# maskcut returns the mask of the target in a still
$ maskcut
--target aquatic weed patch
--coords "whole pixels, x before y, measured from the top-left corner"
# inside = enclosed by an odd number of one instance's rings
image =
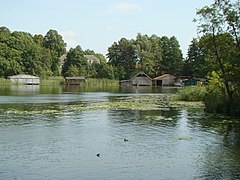
[[[31,104],[25,104],[5,105],[0,107],[0,112],[7,114],[31,115],[37,114],[56,115],[68,113],[73,113],[81,111],[98,110],[162,110],[170,108],[192,107],[204,107],[203,103],[199,102],[188,102],[172,100],[174,99],[171,96],[167,95],[131,95],[129,96],[113,96],[103,101],[93,100],[78,101],[67,103],[59,103]]]

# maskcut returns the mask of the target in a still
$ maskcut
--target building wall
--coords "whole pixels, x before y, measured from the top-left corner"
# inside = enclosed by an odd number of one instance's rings
[[[41,84],[40,83],[40,78],[35,76],[25,75],[17,75],[15,76],[11,76],[7,78],[14,83],[24,84],[35,85]]]
[[[133,82],[130,80],[122,80],[124,81],[120,81],[120,85],[123,86],[132,86]]]
[[[174,78],[173,78],[170,76],[166,77],[165,77],[161,80],[163,81],[163,85],[174,85]]]
[[[133,81],[133,85],[138,86],[151,86],[152,84],[152,80],[147,77],[136,77],[131,81]]]
[[[173,86],[175,82],[175,76],[171,75],[167,75],[167,76],[160,77],[156,79],[153,80],[153,85],[156,86],[157,86],[158,82],[157,84],[157,81],[161,81],[161,85],[164,86]]]

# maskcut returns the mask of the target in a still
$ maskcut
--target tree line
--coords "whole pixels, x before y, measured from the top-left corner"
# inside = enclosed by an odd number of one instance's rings
[[[135,39],[129,40],[125,38],[120,39],[118,42],[114,42],[111,47],[108,48],[108,52],[107,56],[109,60],[109,64],[113,66],[115,77],[120,80],[124,79],[128,79],[138,72],[143,71],[151,77],[155,77],[165,73],[168,73],[176,75],[180,75],[182,70],[183,62],[182,52],[181,52],[179,43],[175,35],[169,38],[165,36],[161,37],[154,35],[149,36],[147,35],[143,35],[139,33]]]
[[[29,33],[16,31],[12,32],[6,27],[0,27],[0,77],[5,77],[21,73],[36,75],[42,77],[62,75],[65,76],[81,76],[94,78],[123,79],[128,79],[139,71],[144,71],[152,77],[160,75],[164,73],[169,73],[177,75],[181,74],[181,70],[184,63],[178,40],[174,36],[169,38],[165,36],[161,37],[154,35],[151,36],[138,34],[136,38],[129,40],[125,38],[120,39],[118,42],[115,42],[108,48],[107,61],[104,55],[97,53],[92,50],[83,50],[80,45],[70,49],[68,52],[66,49],[66,44],[60,34],[55,30],[49,30],[45,36],[41,35],[35,35],[33,36]],[[88,62],[84,55],[93,55],[97,57],[100,62]],[[63,66],[61,66],[60,58],[63,54],[67,54]]]
[[[16,31],[12,32],[6,27],[0,27],[0,77],[8,77],[6,76],[22,73],[41,76],[42,77],[50,76],[58,74],[59,57],[66,52],[65,44],[61,36],[54,30],[49,30],[47,34],[43,37],[42,35],[36,35],[32,36],[30,33],[24,32],[20,32]]]
[[[5,77],[22,73],[27,74],[35,75],[39,76],[43,78],[50,76],[57,76],[61,75],[66,76],[81,76],[99,78],[105,78],[114,79],[113,69],[107,62],[104,56],[93,51],[89,50],[83,51],[80,46],[71,49],[67,52],[66,48],[66,44],[61,35],[57,31],[52,29],[47,32],[45,36],[41,35],[35,35],[33,36],[29,33],[16,31],[12,32],[6,27],[0,27],[0,77]],[[100,63],[89,63],[85,57],[86,53],[88,56],[89,54],[94,55],[99,59]],[[63,68],[61,65],[60,58],[63,54],[67,54],[67,59],[64,63]]]

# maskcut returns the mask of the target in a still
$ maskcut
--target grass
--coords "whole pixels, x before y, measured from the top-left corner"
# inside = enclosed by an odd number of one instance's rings
[[[4,78],[0,78],[0,84],[11,84],[13,83],[9,80]]]
[[[66,82],[65,81],[64,77],[60,76],[51,76],[53,77],[48,77],[44,79],[41,79],[41,85],[45,86],[52,85],[62,85]]]
[[[97,87],[106,86],[119,86],[119,82],[118,80],[106,79],[98,79],[88,78],[90,79],[86,79],[86,81],[81,85],[86,86],[99,86]],[[40,84],[43,86],[62,85],[65,85],[65,81],[64,77],[60,76],[49,76],[49,77],[42,79],[41,80]],[[0,78],[0,84],[14,84],[11,81],[4,78]]]
[[[83,84],[83,85],[88,86],[119,86],[119,82],[118,80],[106,79],[98,79],[88,78]]]
[[[206,92],[206,87],[204,86],[188,86],[184,88],[177,93],[177,97],[176,98],[177,100],[186,101],[204,101],[206,94],[207,90]]]

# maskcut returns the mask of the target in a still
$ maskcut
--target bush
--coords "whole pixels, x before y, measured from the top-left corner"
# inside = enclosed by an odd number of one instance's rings
[[[206,87],[202,86],[190,86],[186,87],[180,91],[178,92],[177,97],[178,100],[189,101],[203,101],[205,97],[206,93]]]
[[[215,86],[208,86],[207,88],[206,95],[204,101],[206,107],[206,111],[208,112],[215,113],[223,114],[231,116],[239,116],[240,114],[240,99],[239,97],[234,99],[235,100],[230,100],[226,94],[222,92],[221,92],[219,88]]]

